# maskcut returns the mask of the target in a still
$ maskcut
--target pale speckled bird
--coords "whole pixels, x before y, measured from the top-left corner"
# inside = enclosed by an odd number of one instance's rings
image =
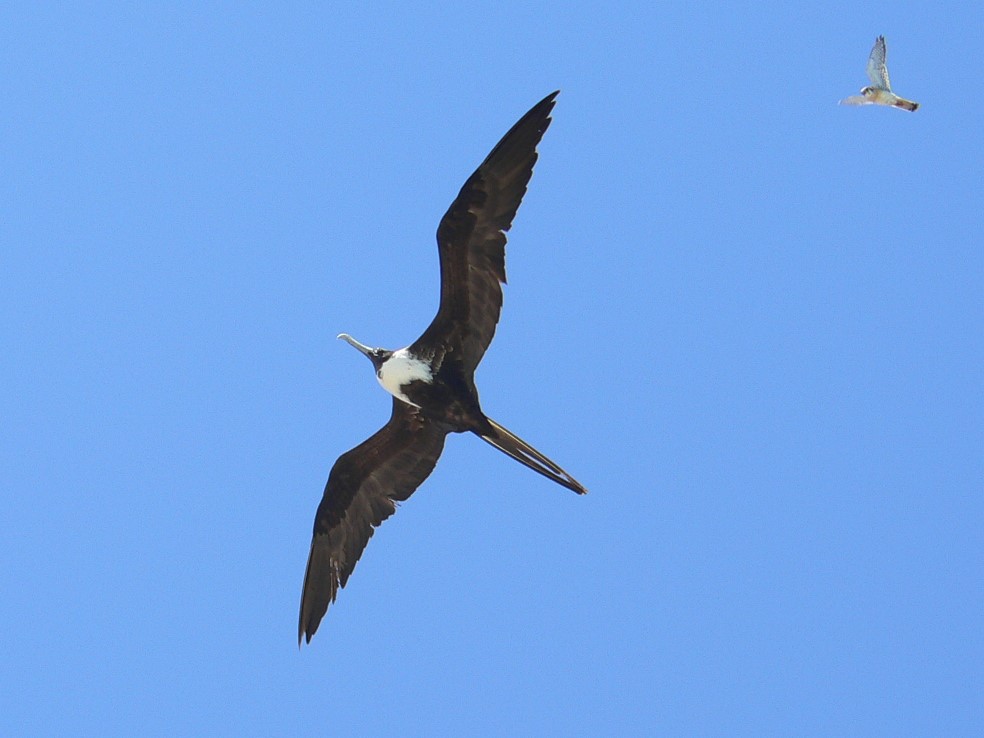
[[[860,105],[873,104],[890,106],[910,111],[914,111],[919,107],[918,103],[902,98],[892,92],[890,85],[886,62],[887,51],[884,36],[878,36],[870,54],[867,66],[867,74],[872,84],[861,89],[860,96],[852,96],[840,101],[840,104],[851,105]]]

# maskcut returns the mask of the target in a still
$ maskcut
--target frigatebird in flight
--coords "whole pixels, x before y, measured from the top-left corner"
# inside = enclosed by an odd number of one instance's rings
[[[388,423],[366,441],[340,456],[331,470],[314,523],[314,530],[301,599],[298,639],[310,641],[340,587],[344,587],[375,528],[395,511],[396,502],[405,501],[433,471],[448,433],[470,431],[519,462],[576,493],[585,494],[585,488],[549,458],[482,413],[473,375],[494,335],[501,308],[506,236],[529,182],[537,156],[536,147],[550,123],[557,91],[540,101],[513,126],[464,185],[439,224],[437,235],[441,273],[441,292],[438,313],[423,334],[408,347],[394,351],[366,346],[346,334],[338,335],[369,358],[381,385],[393,396],[392,414]]]

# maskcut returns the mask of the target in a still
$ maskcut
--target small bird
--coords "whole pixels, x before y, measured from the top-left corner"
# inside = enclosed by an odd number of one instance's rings
[[[540,101],[516,123],[469,178],[439,224],[437,235],[441,275],[440,301],[437,315],[421,336],[409,346],[395,351],[366,346],[345,333],[338,336],[369,358],[381,385],[393,396],[392,415],[387,424],[360,445],[341,455],[331,470],[316,517],[300,605],[298,640],[310,641],[340,587],[344,587],[375,528],[396,511],[396,502],[406,500],[433,471],[449,433],[471,432],[509,456],[551,480],[581,495],[587,490],[554,462],[483,413],[473,375],[494,335],[501,308],[506,236],[528,185],[537,156],[536,148],[551,121],[550,116],[558,91]]]
[[[872,84],[861,89],[860,96],[852,96],[840,101],[840,104],[851,105],[859,105],[874,104],[895,107],[913,112],[919,107],[918,103],[902,98],[893,93],[891,89],[886,63],[887,48],[884,36],[878,36],[871,51],[867,65],[867,74]]]

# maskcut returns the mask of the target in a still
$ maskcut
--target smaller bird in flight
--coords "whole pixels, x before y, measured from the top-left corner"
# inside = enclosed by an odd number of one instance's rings
[[[873,104],[890,106],[910,111],[914,111],[919,107],[918,103],[902,98],[893,93],[891,89],[886,63],[886,44],[884,36],[878,36],[871,51],[867,64],[867,74],[872,84],[861,89],[860,95],[849,97],[840,101],[840,104],[851,105],[860,105]]]

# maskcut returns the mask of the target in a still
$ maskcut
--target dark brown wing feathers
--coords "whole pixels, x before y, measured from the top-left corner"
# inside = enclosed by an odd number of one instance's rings
[[[437,234],[441,268],[441,295],[439,311],[423,335],[409,349],[419,356],[451,353],[468,382],[493,338],[502,303],[501,285],[506,280],[504,264],[505,237],[524,195],[537,158],[536,147],[550,123],[557,91],[538,103],[514,125],[462,187],[460,193],[441,220]],[[345,585],[376,526],[395,512],[396,502],[406,500],[431,473],[441,453],[449,429],[420,416],[415,408],[394,398],[392,416],[387,424],[366,441],[341,456],[332,468],[317,514],[302,594],[298,638],[310,641],[338,590]],[[552,461],[545,471],[521,457],[522,462],[551,478]],[[581,492],[562,479],[557,482]]]
[[[493,338],[502,303],[501,283],[506,281],[504,264],[506,236],[525,192],[537,157],[536,148],[551,120],[549,116],[558,93],[554,92],[536,105],[514,125],[466,182],[439,224],[437,235],[441,268],[441,295],[438,313],[423,335],[411,347],[411,351],[457,351],[465,372],[474,371]]]
[[[302,593],[298,638],[310,640],[340,587],[344,587],[375,528],[395,511],[396,502],[406,500],[432,472],[442,451],[447,431],[419,416],[415,408],[394,398],[392,415],[388,423],[363,443],[339,457],[332,469],[314,522],[314,533]]]

